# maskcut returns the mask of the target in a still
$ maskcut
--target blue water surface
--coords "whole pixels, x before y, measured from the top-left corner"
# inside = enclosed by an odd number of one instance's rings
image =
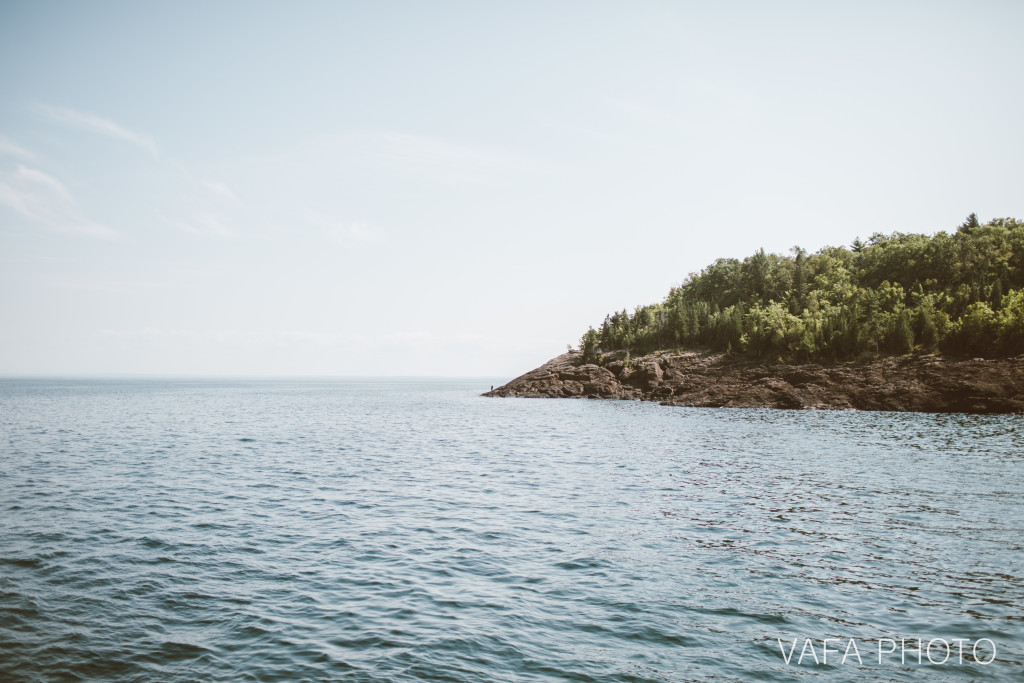
[[[0,390],[0,681],[373,681],[1022,680],[1024,670],[1024,417],[813,411],[672,408],[641,402],[482,398],[492,380],[207,381],[6,379]],[[968,640],[964,662],[917,663],[916,650],[877,657],[882,637],[916,648],[918,639]],[[834,638],[827,664],[798,656],[808,637],[820,661],[822,638]],[[861,657],[839,661],[853,638]],[[969,647],[986,638],[978,653],[989,665],[973,661]]]

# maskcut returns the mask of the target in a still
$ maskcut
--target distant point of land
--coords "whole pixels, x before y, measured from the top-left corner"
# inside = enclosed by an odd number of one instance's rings
[[[609,314],[598,328],[590,328],[581,339],[579,347],[485,395],[500,396],[623,398],[658,400],[671,405],[1007,413],[1024,411],[1024,222],[1005,217],[982,224],[973,213],[951,234],[874,233],[866,242],[856,238],[848,247],[826,247],[811,255],[795,246],[787,256],[760,251],[743,260],[721,258],[672,289],[663,302]]]

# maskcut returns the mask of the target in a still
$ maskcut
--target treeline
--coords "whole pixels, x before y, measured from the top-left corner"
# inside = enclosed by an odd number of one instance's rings
[[[1011,218],[996,219],[982,225],[974,213],[952,234],[874,234],[866,242],[856,239],[850,247],[826,247],[811,255],[796,247],[786,256],[759,251],[744,260],[720,259],[669,292],[664,302],[610,314],[597,330],[589,328],[579,344],[586,360],[596,361],[601,353],[624,349],[635,355],[672,347],[701,347],[775,360],[845,359],[867,353],[905,354],[915,351],[934,351],[981,356],[1004,356],[1024,353],[1024,223]]]

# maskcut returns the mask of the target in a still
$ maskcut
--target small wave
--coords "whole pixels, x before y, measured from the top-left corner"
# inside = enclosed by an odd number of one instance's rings
[[[607,562],[601,560],[597,558],[576,558],[556,563],[556,567],[567,570],[590,569],[603,569],[608,566]]]
[[[173,547],[171,544],[157,538],[143,537],[137,541],[145,547],[153,549],[169,549]]]
[[[5,564],[17,567],[32,569],[39,569],[45,566],[45,562],[39,557],[9,557],[5,558],[0,558],[0,564]]]

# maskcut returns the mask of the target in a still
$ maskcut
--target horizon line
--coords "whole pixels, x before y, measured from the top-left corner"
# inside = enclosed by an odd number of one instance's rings
[[[178,380],[436,380],[440,379],[461,380],[492,380],[506,376],[490,375],[475,375],[471,376],[455,375],[335,375],[325,374],[321,375],[307,374],[258,375],[240,374],[170,374],[148,373],[40,373],[12,374],[0,373],[0,380],[61,379],[87,380],[92,379],[155,379]]]

